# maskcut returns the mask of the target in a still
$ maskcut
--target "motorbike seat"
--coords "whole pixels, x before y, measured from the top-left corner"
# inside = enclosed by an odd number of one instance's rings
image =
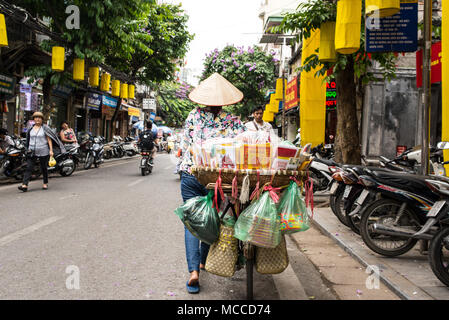
[[[314,158],[314,160],[312,161],[320,162],[326,165],[331,166],[339,166],[337,167],[341,166],[333,160],[328,160],[324,159]]]
[[[414,193],[418,193],[418,192],[424,196],[432,198],[437,198],[436,194],[431,191],[429,187],[425,182],[426,176],[422,176],[409,174],[401,174],[382,171],[373,171],[372,176],[379,182],[386,185]]]

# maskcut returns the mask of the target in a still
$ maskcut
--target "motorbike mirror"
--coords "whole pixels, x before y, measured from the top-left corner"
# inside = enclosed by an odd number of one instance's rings
[[[437,145],[438,148],[444,150],[445,150],[449,149],[449,142],[443,141],[441,143],[440,141]]]

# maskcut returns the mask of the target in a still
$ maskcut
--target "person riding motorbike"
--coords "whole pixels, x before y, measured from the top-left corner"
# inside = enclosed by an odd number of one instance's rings
[[[150,121],[148,122],[147,123],[147,129],[143,131],[139,134],[138,144],[142,150],[151,151],[151,157],[154,159],[156,155],[157,151],[156,144],[158,143],[158,139],[156,134],[152,132],[152,122]],[[145,136],[151,137],[149,138],[151,139],[146,139]]]

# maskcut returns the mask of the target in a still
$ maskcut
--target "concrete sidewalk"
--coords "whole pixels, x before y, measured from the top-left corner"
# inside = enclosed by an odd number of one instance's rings
[[[449,288],[440,282],[433,273],[427,260],[427,256],[419,253],[419,243],[409,252],[401,256],[394,258],[390,258],[379,255],[371,251],[364,243],[360,236],[354,233],[347,227],[340,223],[333,213],[330,208],[314,208],[313,223],[318,229],[336,242],[347,252],[365,266],[377,266],[380,271],[380,280],[390,289],[401,298],[407,300],[449,300]]]

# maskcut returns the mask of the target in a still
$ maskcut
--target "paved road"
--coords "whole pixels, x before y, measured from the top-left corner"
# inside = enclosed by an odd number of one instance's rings
[[[64,178],[54,175],[50,180],[48,191],[41,190],[41,181],[31,181],[27,194],[17,191],[17,184],[0,186],[0,299],[219,299],[223,300],[244,299],[246,294],[245,269],[238,271],[233,278],[222,278],[203,272],[200,276],[202,290],[199,296],[186,294],[185,283],[188,275],[185,257],[183,225],[172,211],[181,204],[178,176],[172,173],[174,167],[170,156],[161,154],[156,158],[154,171],[150,176],[142,177],[138,171],[138,157],[109,163],[98,169],[76,171],[73,176]],[[299,267],[310,276],[308,283],[313,289],[318,299],[336,299],[324,285],[318,272],[304,258],[293,242],[289,241],[288,245],[292,267],[279,276],[263,276],[255,272],[255,299],[307,299],[306,293],[296,275]],[[70,278],[79,270],[79,289],[67,289],[66,283],[75,284]]]

